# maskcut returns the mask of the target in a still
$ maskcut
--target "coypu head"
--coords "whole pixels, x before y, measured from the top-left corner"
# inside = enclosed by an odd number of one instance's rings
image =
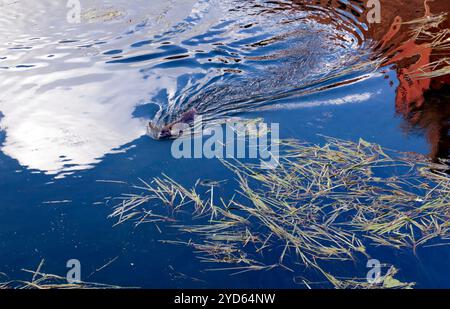
[[[181,131],[176,132],[171,124],[163,127],[158,126],[154,123],[150,122],[148,126],[148,132],[150,136],[154,139],[159,140],[169,139],[173,139],[177,138],[182,135],[183,132]]]
[[[194,119],[198,112],[194,109],[189,110],[189,111],[182,114],[179,119],[163,127],[159,126],[152,122],[149,122],[148,128],[148,132],[151,137],[157,140],[171,139],[175,139],[183,135],[184,131],[194,122]]]

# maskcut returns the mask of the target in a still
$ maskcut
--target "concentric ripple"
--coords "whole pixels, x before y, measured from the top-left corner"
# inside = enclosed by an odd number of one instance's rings
[[[154,1],[136,0],[131,6],[126,0],[94,1],[81,1],[81,23],[69,23],[67,1],[35,0],[5,1],[0,12],[0,118],[5,137],[1,150],[27,168],[61,176],[94,166],[106,154],[119,151],[120,147],[145,134],[147,122],[151,119],[161,125],[174,120],[183,112],[193,107],[212,118],[225,116],[239,112],[256,110],[259,106],[274,104],[279,98],[294,97],[355,82],[365,77],[377,67],[377,62],[369,58],[372,43],[363,36],[367,28],[362,17],[363,6],[357,1],[340,1],[339,7],[319,5],[312,1],[262,1],[212,0]],[[137,115],[136,109],[154,105],[153,114]]]

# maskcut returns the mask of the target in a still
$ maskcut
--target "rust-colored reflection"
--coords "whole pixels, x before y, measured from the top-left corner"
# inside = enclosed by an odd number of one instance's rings
[[[450,9],[450,0],[409,0],[407,1],[382,1],[382,23],[370,29],[369,35],[378,40],[377,50],[381,51],[381,56],[386,57],[385,65],[394,65],[399,82],[396,92],[396,111],[404,117],[407,123],[404,127],[408,129],[420,128],[424,130],[431,147],[431,157],[435,160],[449,157],[450,141],[449,132],[450,110],[449,92],[450,78],[450,21],[447,14]],[[384,23],[391,26],[387,30],[383,28]]]
[[[450,0],[379,0],[381,16],[380,23],[369,23],[368,15],[372,10],[374,1],[362,0],[321,0],[313,1],[291,0],[297,5],[307,5],[335,10],[345,17],[350,15],[356,28],[363,24],[361,37],[366,43],[374,45],[374,58],[383,59],[382,65],[392,67],[396,70],[399,83],[396,93],[396,110],[407,122],[403,127],[408,130],[419,129],[424,130],[431,145],[431,156],[435,161],[440,157],[448,158],[450,146],[449,128],[450,114],[449,88],[450,82]],[[348,27],[343,23],[330,19],[329,22],[337,27]]]
[[[450,2],[445,0],[425,1],[408,1],[408,5],[419,9],[413,10],[406,10],[400,15],[396,15],[388,30],[380,39],[378,48],[382,50],[382,55],[387,57],[386,65],[395,64],[400,84],[397,90],[396,106],[399,113],[406,114],[414,107],[421,107],[424,103],[424,93],[431,89],[439,89],[445,84],[449,82],[449,76],[444,74],[444,71],[435,76],[438,71],[449,65],[450,47],[449,19],[445,14],[450,8]],[[374,35],[381,36],[380,31],[375,32],[377,27],[373,27],[372,31]],[[392,11],[385,8],[385,12]],[[404,1],[390,1],[394,2],[406,2]],[[383,30],[380,26],[378,30]]]

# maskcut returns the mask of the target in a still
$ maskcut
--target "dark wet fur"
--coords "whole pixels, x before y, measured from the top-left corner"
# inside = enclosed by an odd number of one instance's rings
[[[149,130],[153,133],[152,135],[157,139],[169,139],[176,138],[182,135],[184,131],[178,131],[174,130],[174,127],[179,124],[186,124],[190,126],[194,121],[195,118],[198,114],[196,109],[193,108],[188,111],[184,113],[176,120],[168,124],[161,128],[156,127],[151,121],[149,124]]]

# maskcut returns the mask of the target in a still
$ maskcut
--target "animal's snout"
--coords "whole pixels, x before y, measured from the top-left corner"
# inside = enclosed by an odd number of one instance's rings
[[[158,125],[153,122],[149,122],[148,128],[148,132],[151,137],[158,140],[167,139],[174,139],[179,137],[183,135],[188,130],[190,126],[194,121],[195,117],[197,114],[197,110],[194,108],[181,115],[181,117],[176,121],[163,127]]]
[[[148,133],[152,138],[157,140],[172,139],[177,138],[183,135],[185,128],[185,127],[178,124],[172,125],[170,126],[160,127],[150,122],[148,126]]]
[[[148,135],[154,139],[158,140],[162,138],[163,138],[161,133],[163,130],[164,129],[156,125],[152,122],[149,122],[147,129]]]
[[[171,129],[166,128],[162,128],[158,135],[158,139],[168,139],[173,137],[173,133]]]

